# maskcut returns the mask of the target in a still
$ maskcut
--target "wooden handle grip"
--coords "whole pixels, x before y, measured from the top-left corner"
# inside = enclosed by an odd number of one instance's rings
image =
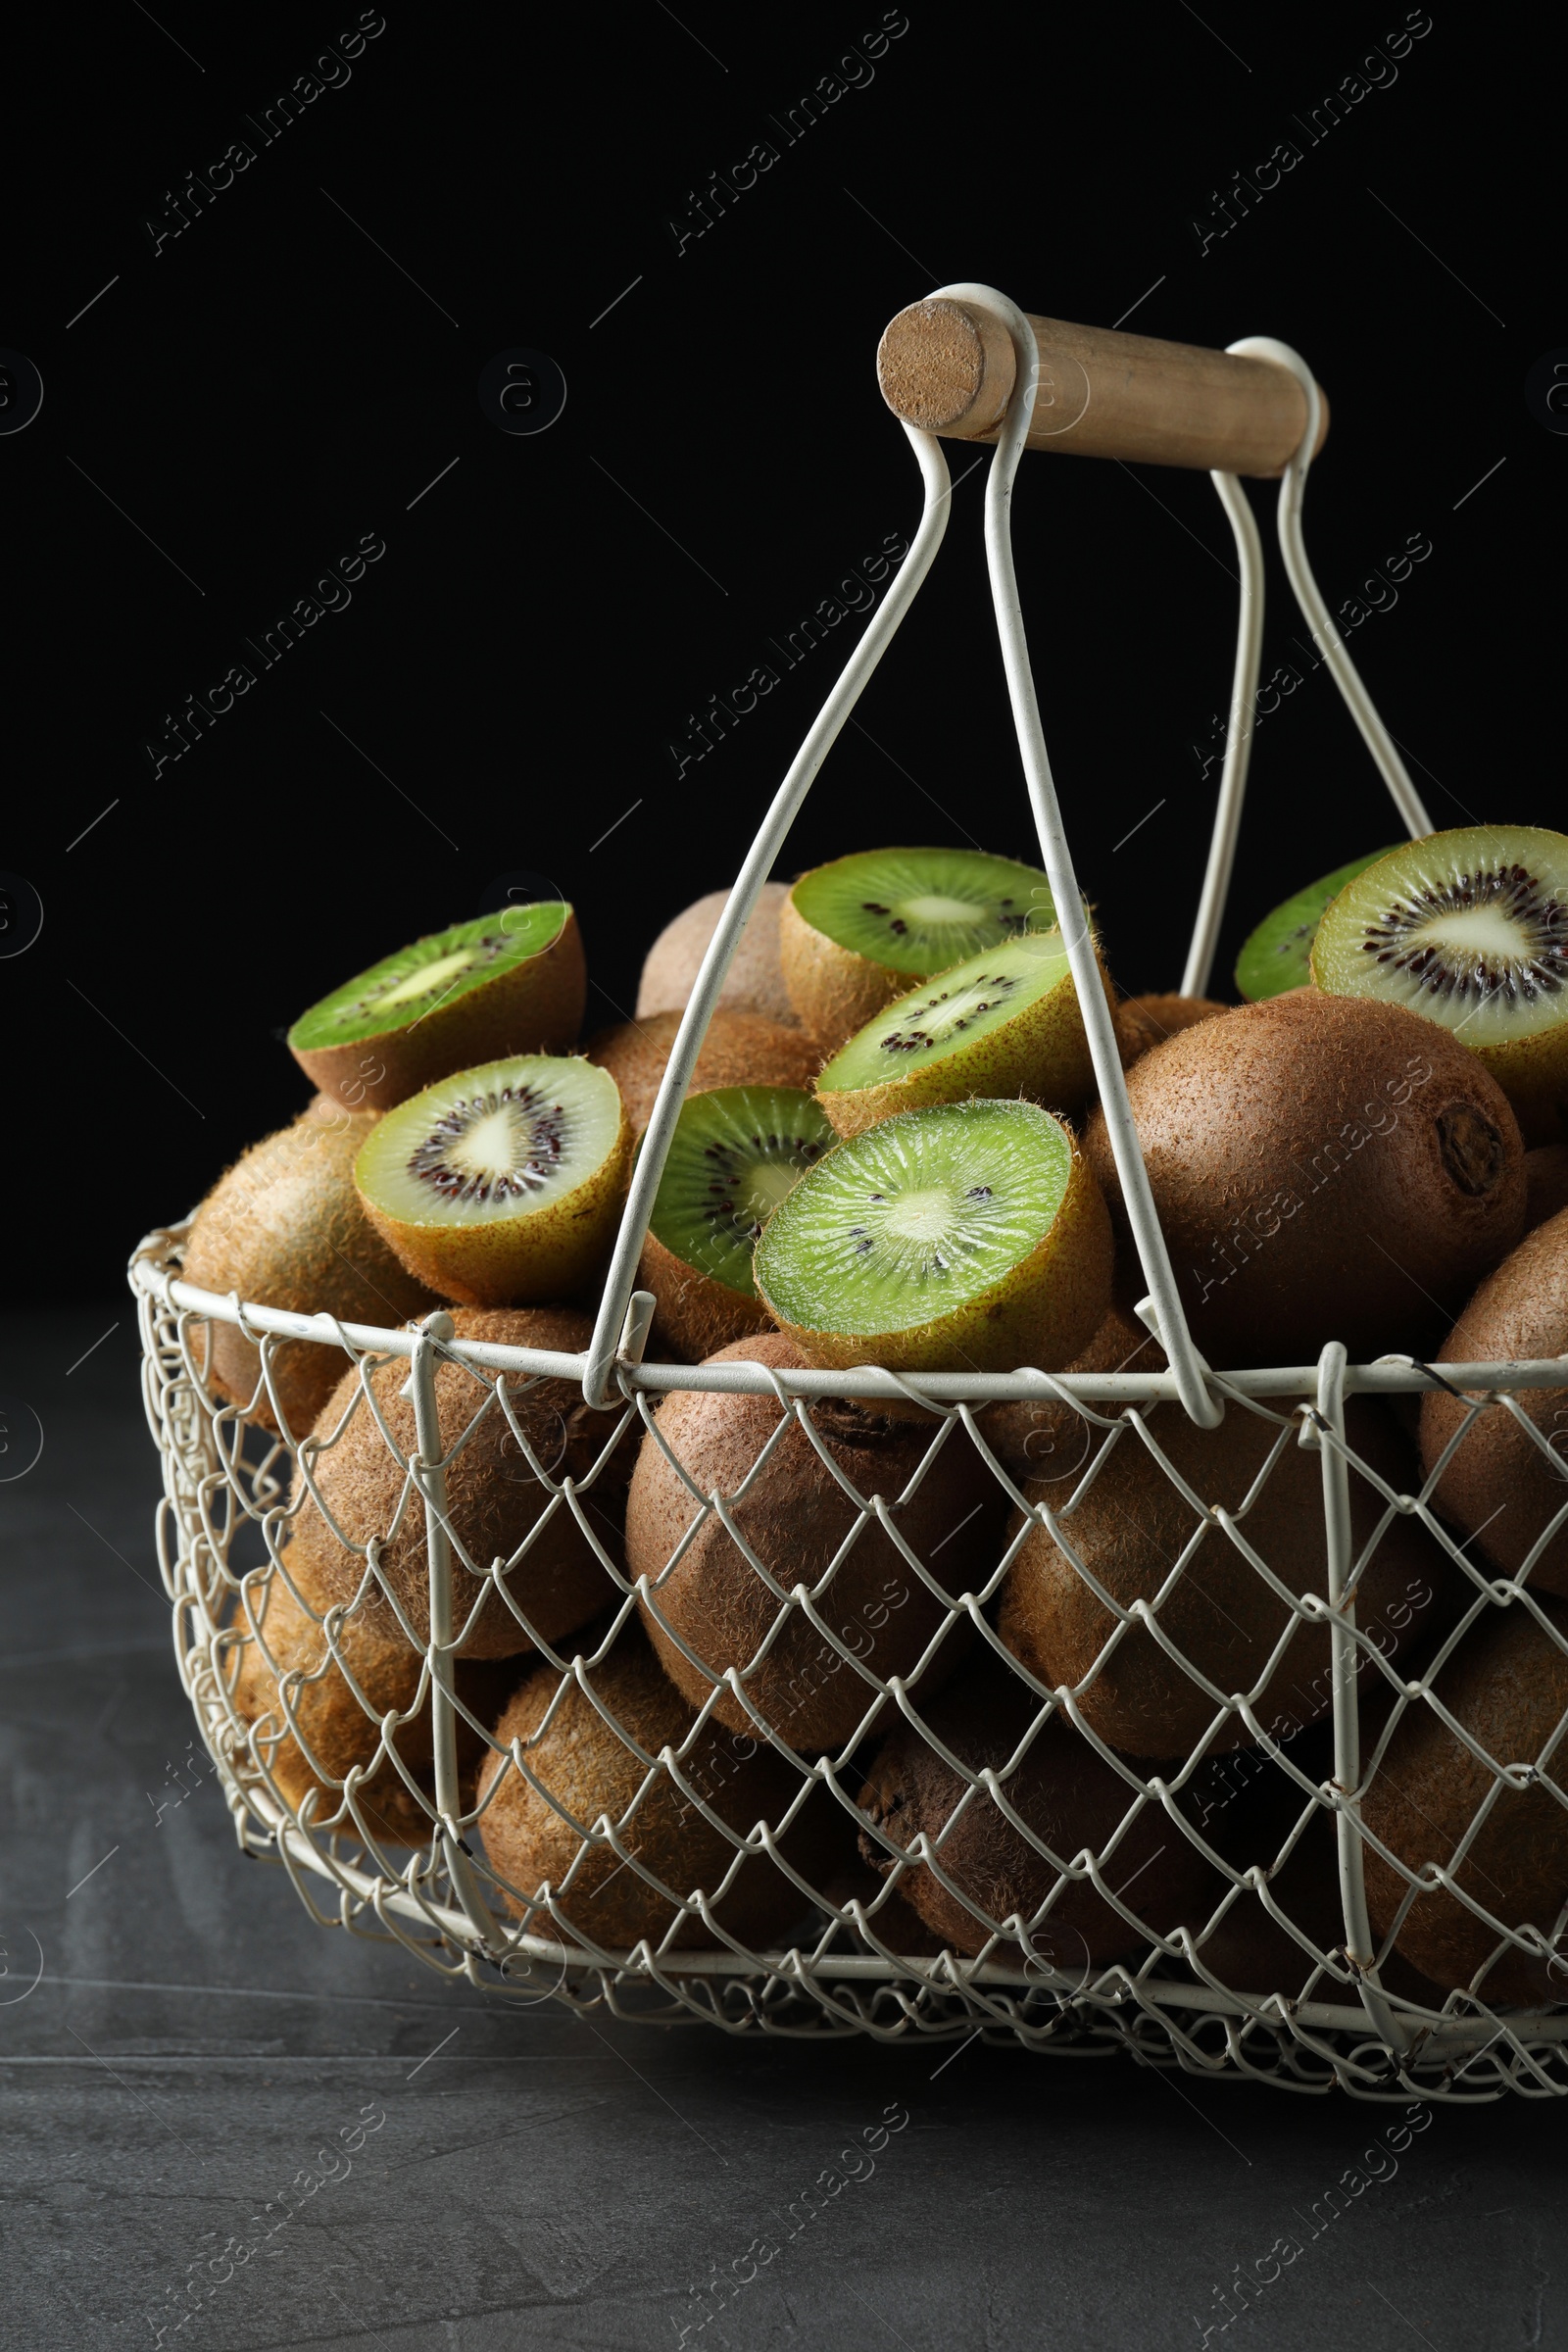
[[[1031,316],[1040,355],[1040,382],[1027,448],[1275,478],[1282,474],[1306,429],[1306,397],[1290,370],[1272,362]],[[879,384],[888,406],[907,423],[937,435],[994,442],[1013,387],[1015,367],[1012,342],[1001,318],[976,306],[942,298],[918,302],[899,314],[885,329],[878,351]],[[1324,396],[1317,449],[1328,432],[1328,406]]]

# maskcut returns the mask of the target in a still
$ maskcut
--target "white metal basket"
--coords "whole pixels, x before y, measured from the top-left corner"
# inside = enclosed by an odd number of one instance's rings
[[[789,770],[734,887],[686,1011],[638,1163],[590,1348],[576,1356],[459,1342],[443,1313],[396,1332],[272,1309],[197,1290],[181,1279],[183,1225],[151,1234],[130,1261],[143,1331],[146,1408],[165,1471],[158,1536],[181,1673],[246,1852],[278,1860],[320,1922],[397,1940],[432,1967],[514,2001],[557,2000],[647,2019],[796,2035],[991,2036],[1084,2056],[1129,2047],[1147,2061],[1376,2098],[1477,2099],[1568,2092],[1568,2012],[1505,2007],[1487,1995],[1488,1963],[1461,1992],[1410,1990],[1368,1927],[1360,1803],[1406,1710],[1441,1706],[1431,1685],[1474,1625],[1501,1607],[1526,1611],[1564,1647],[1530,1590],[1530,1570],[1568,1503],[1513,1580],[1488,1576],[1434,1515],[1435,1475],[1416,1495],[1392,1491],[1346,1439],[1346,1397],[1419,1396],[1440,1378],[1405,1355],[1353,1366],[1336,1342],[1312,1364],[1216,1374],[1194,1349],[1148,1185],[1040,727],[1011,562],[1008,522],[1012,479],[1049,374],[1033,321],[992,288],[942,289],[1011,345],[1015,374],[988,482],[987,551],[1008,686],[1044,860],[1065,933],[1106,1119],[1167,1372],[1086,1376],[784,1372],[742,1361],[697,1367],[643,1363],[653,1300],[634,1289],[639,1254],[674,1120],[732,953],[807,790],[925,577],[946,526],[949,476],[938,439],[906,423],[925,483],[924,516],[909,555]],[[595,1675],[641,1599],[658,1609],[659,1580],[631,1582],[592,1499],[622,1436],[678,1390],[771,1394],[827,1459],[811,1418],[826,1399],[912,1396],[930,1408],[930,1455],[950,1441],[976,1445],[1012,1506],[1031,1508],[975,1421],[997,1399],[1056,1399],[1083,1418],[1085,1477],[1050,1518],[1065,1530],[1102,1446],[1150,1441],[1136,1414],[1159,1398],[1209,1428],[1227,1411],[1261,1413],[1280,1433],[1245,1509],[1207,1518],[1248,1558],[1245,1518],[1291,1443],[1320,1456],[1327,1590],[1296,1599],[1282,1644],[1327,1623],[1333,1651],[1332,1770],[1318,1780],[1252,1711],[1281,1651],[1251,1691],[1212,1690],[1216,1719],[1244,1717],[1253,1767],[1295,1789],[1294,1819],[1244,1863],[1221,1857],[1192,1797],[1207,1770],[1202,1749],[1152,1776],[1096,1737],[1078,1704],[1090,1684],[1048,1690],[1003,1648],[985,1613],[1008,1562],[959,1595],[900,1538],[909,1575],[1005,1663],[1035,1699],[1037,1726],[1059,1714],[1125,1785],[1126,1814],[1100,1849],[1055,1853],[1014,1813],[1007,1816],[1048,1867],[1049,1891],[1030,1917],[992,1918],[967,1894],[977,1951],[909,1954],[887,1941],[900,1879],[943,1857],[923,1837],[899,1853],[881,1891],[819,1886],[800,1868],[788,1835],[808,1796],[857,1824],[859,1775],[887,1722],[827,1753],[797,1753],[752,1704],[754,1726],[795,1775],[790,1803],[743,1832],[712,1809],[688,1767],[723,1690],[746,1701],[751,1669],[729,1670],[677,1745],[638,1755],[641,1787],[619,1818],[578,1819],[545,1790],[576,1852],[558,1884],[510,1887],[484,1849],[484,1812],[459,1744],[502,1752],[460,1690],[447,1484],[452,1463],[482,1423],[542,1380],[571,1381],[603,1415],[603,1446],[580,1478],[540,1459],[514,1418],[512,1432],[550,1503],[522,1552],[554,1515],[571,1514],[618,1596],[585,1648],[533,1637],[537,1658],[593,1701]],[[406,1359],[416,1443],[404,1452],[380,1423],[402,1478],[399,1514],[423,1513],[430,1594],[428,1634],[397,1611],[423,1674],[410,1707],[380,1715],[365,1695],[366,1758],[295,1802],[275,1770],[286,1737],[308,1744],[299,1679],[283,1673],[273,1713],[255,1721],[235,1705],[236,1663],[266,1637],[266,1596],[285,1587],[322,1627],[334,1659],[355,1613],[388,1605],[376,1540],[354,1602],[319,1614],[294,1588],[283,1544],[328,1439],[288,1429],[271,1366],[283,1340],[343,1348],[360,1370],[351,1413],[371,1414],[370,1372]],[[1465,1613],[1424,1674],[1406,1681],[1356,1621],[1355,1592],[1376,1544],[1400,1516],[1417,1516],[1469,1582]],[[1264,602],[1259,536],[1236,474],[1213,471],[1241,559],[1242,598],[1225,773],[1184,990],[1205,987],[1228,884],[1250,751]],[[1305,431],[1282,477],[1278,530],[1288,572],[1308,623],[1412,835],[1431,824],[1314,586],[1301,539],[1300,505],[1321,417],[1312,374],[1287,346],[1255,340],[1231,351],[1290,370],[1304,394]],[[1218,1872],[1210,1915],[1157,1936],[1122,1902],[1115,1851],[1152,1807]],[[929,1733],[918,1672],[885,1679],[815,1613],[823,1587],[894,1497],[855,1494],[853,1538],[812,1592],[750,1553],[785,1620],[805,1609],[874,1710]],[[632,1825],[638,1805],[667,1779],[734,1851],[713,1885],[666,1886],[640,1859]],[[606,1847],[668,1901],[669,1930],[629,1949],[595,1946],[569,1912],[577,1870]],[[1203,1957],[1234,1905],[1257,1892],[1300,1958],[1269,1991],[1232,1989]],[[1324,1944],[1269,1891],[1313,1822],[1328,1815],[1337,1840],[1344,1935]],[[1054,1905],[1089,1885],[1137,1932],[1137,1948],[1112,1964],[1057,1965],[1048,1936]],[[746,1864],[783,1872],[800,1901],[788,1948],[750,1949],[714,1912]],[[279,1437],[215,1393],[204,1374],[212,1323],[234,1324],[256,1344]],[[1496,1947],[1551,1971],[1564,1915],[1519,1931],[1492,1918],[1458,1881],[1469,1832],[1447,1867],[1422,1873],[1495,1930]],[[1445,1379],[1505,1412],[1526,1391],[1566,1385],[1562,1362],[1446,1366]],[[1552,1772],[1567,1717],[1534,1759],[1493,1759],[1462,1734],[1499,1789],[1534,1784],[1568,1805]],[[434,1385],[440,1362],[467,1366],[474,1418],[444,1454]],[[423,1842],[393,1844],[367,1794],[392,1773]],[[1392,1703],[1370,1758],[1362,1757],[1358,1679],[1367,1672]],[[412,1771],[394,1736],[427,1703],[431,1769]],[[1356,1481],[1376,1494],[1377,1534],[1358,1552],[1351,1542],[1349,1495]],[[462,1555],[457,1564],[495,1588],[485,1605],[516,1608],[501,1579],[518,1562]],[[978,1776],[949,1756],[964,1781],[1005,1809],[1009,1766]],[[515,1745],[505,1768],[541,1788]],[[705,1516],[734,1497],[698,1495]],[[1095,343],[1167,351],[1122,336]]]

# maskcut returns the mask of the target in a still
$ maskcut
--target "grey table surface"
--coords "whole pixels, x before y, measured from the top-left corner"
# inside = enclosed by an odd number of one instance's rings
[[[1566,2119],[1551,2102],[1438,2110],[1396,2154],[1387,2143],[1397,2111],[1158,2074],[1124,2059],[1078,2061],[987,2047],[804,2046],[578,2018],[552,2002],[518,2012],[443,1982],[403,1953],[316,1927],[278,1870],[240,1857],[217,1788],[189,1768],[194,1729],[178,1686],[151,1534],[158,1469],[140,1410],[132,1308],[110,1298],[102,1309],[0,1323],[0,1394],[31,1406],[45,1435],[36,1466],[0,1487],[5,1610],[0,1710],[7,1813],[0,1869],[0,2038],[6,2232],[0,2339],[17,2347],[375,2345],[411,2352],[503,2352],[511,2346],[707,2347],[1196,2347],[1224,2333],[1269,2346],[1505,2348],[1568,2344],[1568,2299],[1560,2261]],[[840,2154],[892,2125],[881,2151],[853,2167]],[[860,2176],[813,2208],[804,2192],[853,2169]],[[1337,2207],[1325,2192],[1348,2173],[1363,2184]]]

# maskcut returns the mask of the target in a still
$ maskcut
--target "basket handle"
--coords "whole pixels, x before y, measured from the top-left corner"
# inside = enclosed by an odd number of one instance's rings
[[[936,300],[957,299],[994,317],[1014,345],[1017,397],[1008,411],[986,485],[985,540],[997,627],[1017,743],[1041,851],[1073,979],[1105,1126],[1141,1270],[1150,1293],[1140,1308],[1166,1355],[1181,1403],[1194,1424],[1211,1429],[1223,1418],[1224,1405],[1205,1386],[1206,1368],[1192,1339],[1133,1117],[1110,1010],[1101,984],[1095,949],[1069,848],[1043,730],[1025,633],[1011,545],[1010,513],[1013,479],[1028,434],[1042,373],[1029,318],[995,288],[966,282],[940,290]]]
[[[1280,478],[1300,447],[1309,422],[1305,392],[1293,372],[1270,356],[1209,350],[1025,314],[1039,352],[1039,375],[1026,448],[1270,478]],[[993,307],[940,293],[906,308],[887,325],[878,350],[878,375],[884,401],[906,424],[944,437],[996,442],[1017,380],[1014,341]],[[1320,450],[1328,428],[1328,402],[1319,387],[1320,420],[1312,456]]]

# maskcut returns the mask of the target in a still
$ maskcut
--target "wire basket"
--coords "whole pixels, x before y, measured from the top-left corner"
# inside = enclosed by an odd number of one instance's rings
[[[1522,1928],[1494,1914],[1470,1857],[1487,1823],[1522,1797],[1568,1807],[1553,1759],[1568,1713],[1531,1757],[1494,1756],[1446,1706],[1445,1670],[1513,1611],[1559,1672],[1568,1649],[1530,1580],[1568,1499],[1513,1577],[1489,1576],[1435,1513],[1439,1468],[1411,1494],[1361,1437],[1357,1398],[1468,1393],[1458,1442],[1480,1413],[1508,1414],[1549,1454],[1522,1402],[1566,1381],[1562,1362],[1424,1366],[1403,1355],[1356,1365],[1332,1342],[1315,1363],[1220,1374],[1194,1348],[1150,1193],[1035,707],[1008,544],[1010,487],[1022,449],[1079,425],[1105,382],[1093,450],[1208,465],[1236,534],[1243,594],[1225,771],[1185,991],[1206,985],[1240,819],[1262,633],[1261,547],[1223,438],[1178,451],[1159,442],[1172,368],[1249,368],[1237,399],[1265,383],[1290,431],[1272,466],[1247,444],[1247,470],[1281,473],[1280,543],[1300,605],[1412,834],[1431,826],[1313,584],[1300,534],[1301,497],[1322,416],[1312,374],[1287,346],[1255,341],[1216,356],[1032,320],[992,288],[958,285],[915,308],[927,322],[968,321],[992,369],[992,407],[963,429],[996,434],[986,523],[992,581],[1019,745],[1149,1296],[1142,1309],[1169,1369],[1089,1375],[825,1373],[738,1360],[668,1366],[642,1361],[653,1304],[635,1271],[671,1130],[731,954],[809,783],[926,575],[946,524],[948,476],[939,441],[903,408],[926,492],[913,548],[789,771],[730,897],[683,1020],[644,1143],[591,1342],[568,1354],[458,1339],[445,1312],[392,1331],[222,1299],[181,1280],[183,1225],[151,1234],[130,1261],[143,1331],[145,1402],[165,1472],[158,1537],[181,1674],[245,1851],[279,1861],[319,1922],[398,1941],[431,1967],[506,1997],[778,2034],[1000,2038],[1084,2057],[1128,2048],[1146,2061],[1365,2097],[1469,2100],[1568,2091],[1568,1963],[1554,1957],[1568,1908]],[[1121,1447],[1143,1477],[1181,1499],[1190,1526],[1159,1593],[1127,1606],[1095,1584],[1105,1634],[1079,1682],[1050,1689],[999,1638],[994,1603],[1019,1548],[1044,1532],[1080,1576],[1073,1526]],[[1446,1728],[1476,1799],[1454,1849],[1411,1871],[1363,1818],[1392,1740],[1412,1710]],[[1262,1583],[1280,1631],[1253,1684],[1229,1690],[1173,1632],[1200,1546]],[[697,1655],[661,1601],[684,1555],[707,1539],[733,1544],[769,1598],[755,1655],[720,1671]],[[1105,1740],[1101,1702],[1127,1642],[1153,1643],[1203,1720],[1184,1752],[1151,1764]],[[753,1484],[783,1447],[830,1501],[831,1544],[808,1577],[747,1517]],[[720,1391],[757,1400],[757,1458],[705,1483],[654,1408]],[[1419,1674],[1393,1660],[1390,1607],[1420,1615],[1419,1578],[1391,1605],[1386,1569],[1417,1534],[1459,1596]],[[619,1538],[629,1465],[638,1452],[681,1499],[684,1521],[662,1571],[630,1576]],[[866,1793],[890,1732],[954,1791],[945,1827],[907,1836]],[[1415,1904],[1449,1903],[1476,1965],[1454,1991],[1421,1979],[1394,1948]],[[342,1348],[353,1368],[315,1434],[290,1428],[277,1364],[284,1345]],[[1228,1505],[1190,1485],[1180,1436],[1245,1415],[1253,1463]],[[1042,1501],[993,1445],[998,1405],[1036,1405],[1064,1465]],[[503,1453],[525,1499],[499,1551],[464,1503],[473,1463]],[[1273,1572],[1260,1529],[1321,1514],[1322,1588],[1301,1592]],[[1033,1802],[1031,1775],[1046,1741],[1072,1742],[1075,1785],[1093,1792],[1068,1836]],[[944,1713],[943,1679],[963,1643],[1002,1695],[978,1740]],[[892,1409],[885,1482],[844,1451],[843,1405],[876,1398]],[[259,1348],[256,1396],[226,1402],[206,1372],[220,1324]],[[616,1809],[573,1804],[572,1743],[610,1738]],[[507,1824],[523,1807],[556,1857],[543,1879],[509,1876]],[[344,1464],[376,1462],[385,1507],[349,1523]],[[1138,360],[1152,387],[1134,425],[1104,417]],[[964,1820],[1011,1878],[957,1867]],[[921,1873],[949,1932],[925,1930],[902,1892]],[[330,1598],[310,1567],[324,1539],[340,1568]],[[975,1497],[959,1534],[929,1498]],[[1367,1872],[1382,1886],[1385,1934],[1369,1925]],[[557,1607],[564,1561],[587,1598]]]

